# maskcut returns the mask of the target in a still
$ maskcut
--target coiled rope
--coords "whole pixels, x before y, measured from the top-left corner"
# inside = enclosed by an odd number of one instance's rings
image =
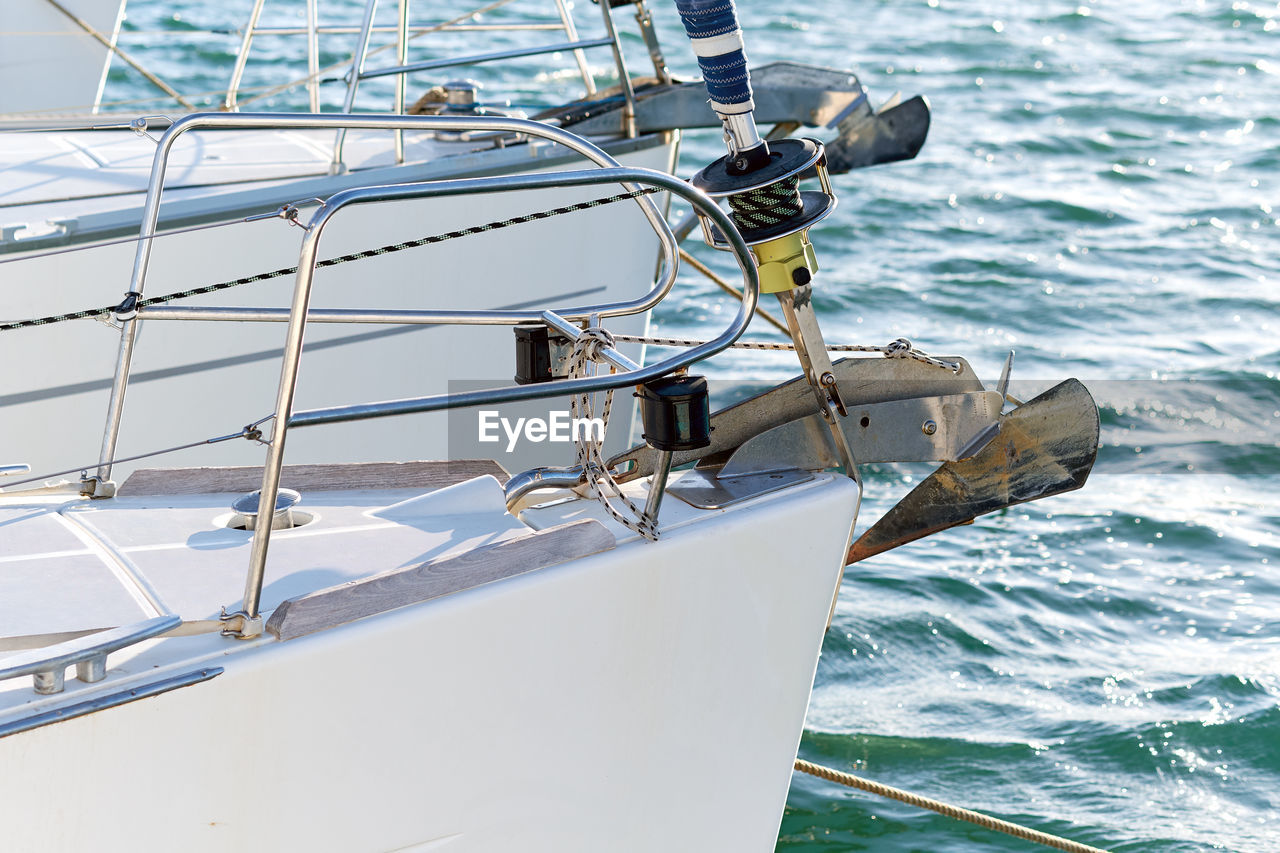
[[[1026,827],[919,795],[797,758],[794,765],[796,770],[838,784],[902,802],[920,808],[930,810],[951,818],[972,823],[994,831],[1005,833],[1028,841],[1072,853],[1108,853],[1105,850]]]
[[[793,175],[760,188],[729,196],[728,200],[732,219],[739,229],[746,231],[758,231],[795,219],[803,212],[803,203],[798,191],[799,175]]]

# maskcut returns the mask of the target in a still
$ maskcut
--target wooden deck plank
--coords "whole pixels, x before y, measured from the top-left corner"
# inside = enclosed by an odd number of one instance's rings
[[[503,482],[510,476],[499,464],[491,460],[450,460],[442,461],[386,462],[284,465],[282,475],[282,487],[311,491],[398,488],[437,489],[490,473]],[[121,496],[241,493],[260,488],[263,470],[261,466],[173,468],[142,469],[135,471],[116,492]]]
[[[585,519],[477,548],[460,554],[438,558],[419,565],[387,571],[362,579],[289,599],[277,607],[265,628],[280,640],[288,640],[371,616],[612,549],[616,543],[615,536],[597,520]]]

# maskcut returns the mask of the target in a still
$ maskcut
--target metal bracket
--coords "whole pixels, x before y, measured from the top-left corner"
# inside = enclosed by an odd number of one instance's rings
[[[121,302],[113,309],[112,314],[115,320],[122,322],[135,318],[138,312],[138,303],[142,294],[133,290],[129,290],[124,296]]]
[[[177,614],[157,617],[136,624],[93,633],[52,646],[31,650],[4,659],[5,666],[0,669],[0,681],[27,675],[33,675],[35,692],[44,695],[57,694],[64,690],[66,668],[75,664],[77,679],[87,683],[99,682],[105,677],[107,654],[165,633],[181,625],[182,621]]]
[[[950,395],[941,395],[849,407],[849,416],[838,421],[844,436],[859,463],[952,461],[976,454],[997,433],[1002,399],[997,392],[984,391]],[[754,472],[791,468],[825,470],[843,462],[822,416],[815,414],[774,428],[753,437],[735,451],[721,472],[722,476],[736,476]]]
[[[807,284],[776,294],[782,309],[800,362],[817,398],[820,412],[827,424],[841,464],[849,477],[858,480],[856,464],[859,460],[849,443],[843,425],[847,408],[840,395],[832,365],[812,305],[812,286]]]
[[[116,497],[117,485],[115,481],[94,476],[90,477],[82,474],[80,485],[80,495],[96,499]]]
[[[763,125],[795,120],[809,127],[824,126],[851,112],[870,115],[872,111],[855,74],[795,63],[779,62],[750,69],[756,121]],[[684,128],[720,128],[721,123],[717,115],[707,108],[707,90],[701,81],[649,88],[636,94],[636,119],[639,132],[645,133]],[[616,131],[618,118],[613,112],[582,113],[583,118],[570,124],[574,132],[586,135]]]
[[[846,410],[879,402],[921,397],[983,391],[983,386],[966,361],[955,358],[961,369],[955,373],[910,359],[890,358],[843,358],[832,365]],[[713,414],[711,446],[700,450],[676,452],[672,464],[677,467],[703,459],[714,465],[723,464],[736,449],[764,431],[816,413],[815,396],[806,377],[799,377]],[[611,458],[608,463],[621,483],[648,476],[656,470],[657,451],[642,444]]]
[[[221,635],[225,637],[234,637],[238,639],[251,639],[260,636],[264,629],[264,621],[260,615],[253,617],[243,610],[228,613],[224,607],[218,619],[226,625],[221,631]]]

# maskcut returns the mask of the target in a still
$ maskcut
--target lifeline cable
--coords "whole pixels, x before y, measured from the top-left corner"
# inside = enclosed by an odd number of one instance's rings
[[[254,438],[256,429],[255,425],[249,425],[237,433],[214,437],[122,458],[114,458],[108,463],[112,465],[140,460],[192,448],[229,441],[236,438],[245,438],[260,441],[260,432],[258,440]],[[90,464],[38,475],[15,481],[5,481],[0,490],[0,494],[9,491],[14,486],[38,482],[46,482],[52,478],[80,472],[84,475],[89,469],[98,467],[100,463],[96,461]]]
[[[578,211],[590,209],[659,192],[658,188],[651,187],[500,220],[408,241],[353,253],[316,262],[317,269],[442,242],[451,239],[478,234]],[[245,284],[277,278],[296,273],[298,267],[292,266],[228,281],[138,300],[135,294],[130,293],[122,304],[0,324],[0,332],[51,324],[66,321],[104,316],[121,311],[127,307],[134,310],[179,299],[216,292]]]
[[[886,345],[830,344],[825,346],[826,352],[880,352],[887,358],[908,358],[936,367],[946,369],[958,374],[964,368],[960,362],[950,362],[930,356],[914,347],[908,338],[899,338]],[[620,343],[634,343],[670,347],[687,347],[702,346],[708,342],[693,339],[615,334],[614,339]],[[780,351],[795,351],[796,345],[792,342],[740,340],[731,344],[729,348]]]

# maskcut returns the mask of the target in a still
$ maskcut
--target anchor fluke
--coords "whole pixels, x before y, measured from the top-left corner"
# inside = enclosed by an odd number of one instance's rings
[[[983,449],[970,458],[945,463],[917,486],[851,545],[846,561],[847,565],[1009,506],[1082,488],[1097,456],[1099,425],[1097,405],[1083,384],[1070,378],[1001,417],[1000,431]]]
[[[930,125],[930,111],[927,101],[919,95],[870,115],[856,113],[838,123],[839,136],[826,144],[829,171],[834,174],[843,174],[854,169],[915,158],[925,143]]]

